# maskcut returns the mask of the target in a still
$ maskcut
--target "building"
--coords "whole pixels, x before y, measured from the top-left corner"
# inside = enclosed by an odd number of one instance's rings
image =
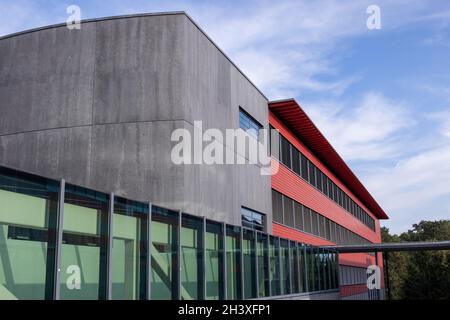
[[[310,299],[369,296],[365,284],[365,266],[374,263],[374,256],[357,254],[339,256],[318,246],[335,243],[380,242],[379,220],[387,216],[293,99],[271,103],[184,12],[115,17],[82,21],[80,30],[70,30],[64,25],[56,25],[0,37],[0,270],[0,298],[25,299],[228,299],[265,297]],[[272,162],[281,162],[280,169],[274,176],[262,175],[258,164],[232,165],[177,165],[170,159],[174,142],[170,139],[175,129],[184,129],[195,135],[195,121],[202,121],[203,129],[279,129],[280,134],[271,135]],[[218,142],[226,149],[226,141]]]

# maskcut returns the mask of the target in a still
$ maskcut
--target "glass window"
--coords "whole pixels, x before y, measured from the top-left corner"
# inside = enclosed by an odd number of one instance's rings
[[[291,155],[291,145],[288,140],[284,137],[280,135],[280,139],[281,157],[281,162],[289,168],[292,168]]]
[[[312,211],[311,213],[312,229],[312,234],[317,235],[319,235],[319,229],[318,214],[316,212]]]
[[[322,173],[317,167],[316,169],[317,187],[321,192],[323,191],[322,184]]]
[[[203,277],[204,273],[203,268],[202,250],[203,240],[203,219],[185,214],[182,215],[181,242],[181,264],[180,268],[181,278],[181,284],[182,300],[198,300],[202,298],[203,294]]]
[[[242,222],[242,226],[250,229],[255,230],[263,231],[264,227],[264,223],[265,219],[263,214],[253,210],[243,207],[241,207]]]
[[[221,223],[211,222],[207,220],[206,224],[205,245],[205,266],[206,288],[206,300],[224,300],[224,270],[223,233],[223,227]]]
[[[314,259],[314,272],[316,273],[315,282],[315,290],[317,291],[322,290],[321,285],[322,278],[323,276],[321,270],[321,263],[320,252],[318,248],[313,248],[314,255],[313,253]]]
[[[253,230],[243,229],[243,253],[244,281],[244,299],[257,298],[256,284],[257,280],[256,263],[256,252],[255,233]]]
[[[290,272],[289,267],[290,269],[289,263],[290,265],[289,253],[288,240],[284,239],[280,239],[280,268],[281,290],[281,295],[289,294],[290,292]]]
[[[72,185],[67,184],[65,191],[64,208],[63,231],[63,240],[61,252],[61,299],[75,299],[79,300],[102,299],[106,299],[107,240],[108,211],[109,201],[109,195],[95,191]]]
[[[298,243],[297,248],[299,263],[299,292],[306,292],[307,288],[306,277],[306,271],[305,250],[305,246],[304,246]]]
[[[280,284],[280,265],[279,256],[280,252],[279,247],[279,239],[274,237],[270,236],[269,241],[269,247],[270,269],[270,278],[271,284],[272,296],[280,295],[281,291]]]
[[[301,173],[300,168],[300,155],[298,150],[294,147],[292,147],[292,168],[295,173],[300,176]]]
[[[270,151],[271,156],[275,158],[275,159],[279,159],[280,156],[279,155],[279,132],[272,126],[270,126]]]
[[[257,233],[257,248],[258,270],[258,287],[259,291],[258,293],[258,297],[265,297],[270,296],[269,287],[269,283],[270,279],[269,274],[269,256],[268,239],[268,235],[258,232]]]
[[[296,202],[294,202],[294,206],[295,222],[295,228],[299,229],[300,230],[304,230],[304,223],[303,219],[302,206],[300,203]]]
[[[118,197],[114,197],[113,234],[113,243],[111,260],[112,270],[112,299],[125,300],[131,300],[146,299],[147,281],[146,262],[148,247],[147,243],[148,235],[148,228],[149,208],[148,204],[128,200]]]
[[[323,215],[318,214],[319,224],[319,235],[320,237],[325,238],[325,217],[321,216]]]
[[[310,233],[312,233],[312,227],[311,222],[312,224],[311,217],[311,211],[309,208],[302,206],[303,210],[305,224],[304,227],[305,232]]]
[[[317,187],[316,180],[316,169],[315,165],[310,162],[309,163],[309,180],[310,184],[316,187]]]
[[[241,299],[242,297],[241,290],[242,286],[241,271],[241,235],[240,228],[228,225],[226,227],[226,264],[227,272],[226,270],[227,278],[227,299],[232,300]]]
[[[306,180],[307,181],[309,181],[309,175],[308,162],[309,162],[307,158],[302,154],[300,154],[301,166],[301,170],[302,178]]]
[[[174,300],[178,299],[178,279],[179,275],[178,258],[178,236],[179,213],[175,211],[168,210],[160,207],[152,206],[152,215],[151,232],[152,244],[151,251],[152,259],[151,258],[152,269],[151,300]],[[180,288],[181,297],[188,297],[186,291]]]
[[[45,299],[51,299],[53,290],[51,278],[53,274],[55,247],[55,234],[59,183],[46,179],[24,174],[8,169],[0,168],[0,300],[7,299],[32,300]]]
[[[259,138],[259,130],[263,127],[258,122],[245,111],[241,108],[240,107],[239,114],[240,128],[245,131],[251,136],[258,140]]]
[[[283,195],[284,218],[284,224],[291,227],[294,227],[294,219],[293,214],[294,216],[293,207],[293,200]]]
[[[328,240],[330,240],[331,235],[330,234],[330,220],[327,218],[325,218],[325,238]]]
[[[273,220],[276,222],[280,223],[284,223],[283,220],[283,213],[282,196],[280,193],[272,189],[272,198],[273,212]]]
[[[292,284],[291,289],[291,293],[299,293],[300,287],[300,276],[299,257],[298,252],[297,243],[291,240],[290,245],[290,261],[291,267],[290,265]]]
[[[316,279],[317,275],[315,263],[315,258],[313,248],[307,245],[306,250],[306,261],[308,277],[308,291],[311,292],[316,291]]]

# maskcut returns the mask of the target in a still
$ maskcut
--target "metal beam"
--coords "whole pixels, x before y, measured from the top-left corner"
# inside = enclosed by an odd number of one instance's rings
[[[108,236],[106,252],[107,265],[106,269],[107,275],[106,280],[107,278],[106,295],[106,300],[112,300],[112,257],[113,235],[113,226],[114,204],[114,193],[110,193],[109,205],[108,208],[107,231],[107,238]]]
[[[60,289],[61,283],[60,285],[61,273],[61,256],[63,233],[64,207],[65,187],[65,179],[60,179],[60,185],[58,197],[58,208],[57,212],[56,233],[55,256],[55,265],[54,263],[55,271],[54,269],[53,298],[55,300],[60,300]]]
[[[438,242],[410,242],[388,243],[378,243],[359,245],[349,245],[327,246],[321,247],[323,248],[337,251],[339,253],[349,253],[372,252],[379,252],[402,251],[411,251],[434,250],[450,250],[450,241],[440,241]]]

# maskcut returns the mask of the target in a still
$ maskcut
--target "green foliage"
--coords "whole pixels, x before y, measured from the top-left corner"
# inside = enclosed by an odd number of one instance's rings
[[[389,279],[392,299],[450,299],[450,251],[422,251],[420,252],[395,252],[389,253]],[[383,227],[381,233],[383,242],[420,241],[443,241],[450,240],[450,220],[442,220],[440,221],[423,221],[413,225],[413,229],[401,234],[400,236],[390,234],[388,229]]]

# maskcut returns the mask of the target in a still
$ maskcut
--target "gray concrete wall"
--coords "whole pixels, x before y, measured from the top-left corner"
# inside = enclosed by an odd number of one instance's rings
[[[268,127],[267,100],[185,14],[161,14],[84,22],[80,30],[69,30],[64,26],[53,27],[0,39],[0,164],[57,179],[63,177],[69,182],[142,201],[148,201],[171,208],[234,224],[241,224],[239,208],[243,205],[265,213],[271,229],[270,177],[261,176],[258,166],[204,165],[181,166],[173,164],[170,159],[170,152],[174,144],[169,138],[175,128],[185,128],[192,131],[194,121],[202,120],[204,128],[239,128],[239,105],[259,121],[264,127]]]

